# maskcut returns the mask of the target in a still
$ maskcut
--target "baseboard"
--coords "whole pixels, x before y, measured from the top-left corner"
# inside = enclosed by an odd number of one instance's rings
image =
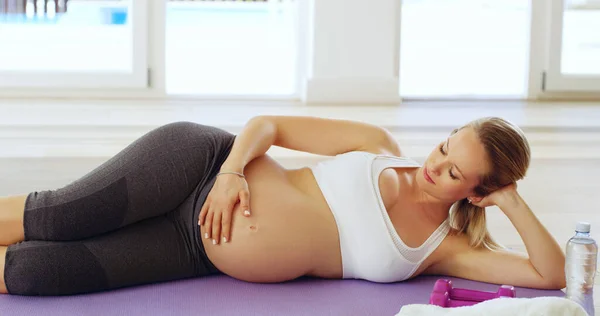
[[[492,108],[483,105],[473,106],[455,102],[427,103],[404,103],[400,106],[352,105],[313,106],[270,104],[237,105],[217,102],[198,104],[194,102],[167,102],[67,100],[20,100],[2,103],[0,110],[0,158],[97,157],[111,157],[145,133],[166,123],[183,120],[214,126],[235,134],[239,133],[250,118],[256,115],[309,115],[356,120],[382,126],[392,133],[407,155],[417,159],[424,159],[456,127],[473,118],[492,115],[507,117],[520,126],[525,132],[531,145],[534,159],[573,159],[600,158],[600,124],[596,118],[600,113],[600,109],[597,104],[564,104],[558,103],[514,104],[510,103]],[[287,162],[301,162],[319,158],[313,155],[275,147],[268,152],[274,157]],[[388,83],[388,95],[396,84]],[[326,86],[314,81],[319,90]],[[357,80],[346,87],[357,85]]]
[[[0,126],[0,158],[39,158],[62,157],[111,157],[141,136],[159,125],[102,125],[98,126],[82,125],[61,125],[55,126],[45,125]],[[600,130],[563,129],[557,132],[541,127],[530,127],[527,134],[532,151],[533,159],[600,159]],[[390,130],[406,154],[414,159],[421,160],[428,156],[437,144],[447,136],[448,131],[435,126],[428,126],[405,128],[398,126],[390,126]],[[294,151],[278,147],[272,147],[267,153],[275,158],[292,164],[317,161],[323,157],[303,152]],[[236,124],[216,126],[235,134],[240,132],[243,126]]]
[[[398,79],[386,78],[353,78],[349,79],[333,78],[312,78],[307,81],[303,101],[309,104],[320,103],[342,103],[347,104],[351,103],[372,104],[398,104],[401,100],[399,93],[399,83]]]
[[[582,3],[575,3],[567,4],[566,7],[567,10],[576,10],[593,11],[600,10],[600,1],[594,0],[590,0]]]

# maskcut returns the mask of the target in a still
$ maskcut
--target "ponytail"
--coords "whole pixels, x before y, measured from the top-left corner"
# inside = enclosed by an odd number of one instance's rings
[[[501,249],[504,248],[493,240],[487,228],[486,221],[485,209],[469,203],[467,199],[463,199],[455,203],[455,204],[449,216],[449,220],[450,226],[460,234],[465,234],[469,239],[470,246],[476,248],[487,248],[493,250]]]

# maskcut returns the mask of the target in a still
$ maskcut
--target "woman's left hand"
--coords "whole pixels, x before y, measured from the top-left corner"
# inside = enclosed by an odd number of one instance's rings
[[[516,182],[506,186],[495,191],[484,197],[476,197],[478,196],[471,197],[467,197],[472,204],[483,208],[496,205],[497,206],[502,203],[509,200],[514,200],[517,194],[517,186]]]

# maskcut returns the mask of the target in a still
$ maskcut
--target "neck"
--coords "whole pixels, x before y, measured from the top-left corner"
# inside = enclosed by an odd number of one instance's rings
[[[414,173],[410,176],[412,176],[411,187],[411,195],[413,196],[414,200],[418,207],[425,215],[436,222],[442,221],[448,217],[450,209],[453,204],[452,202],[444,201],[431,195],[426,193],[418,184],[416,180],[416,173]]]

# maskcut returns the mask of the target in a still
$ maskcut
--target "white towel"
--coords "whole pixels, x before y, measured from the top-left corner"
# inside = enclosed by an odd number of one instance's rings
[[[447,308],[443,308],[438,306],[423,304],[412,304],[403,306],[400,311],[396,316],[436,316],[440,315],[447,316],[477,316],[481,315],[492,316],[500,315],[539,316],[564,316],[568,315],[579,316],[588,316],[585,310],[578,304],[565,298],[557,297],[539,297],[535,298],[499,298],[486,301],[470,306]]]

